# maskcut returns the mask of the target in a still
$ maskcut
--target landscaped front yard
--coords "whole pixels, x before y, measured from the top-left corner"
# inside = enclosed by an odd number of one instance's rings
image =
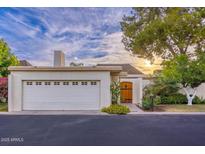
[[[175,104],[173,105],[157,105],[154,107],[154,111],[159,112],[205,112],[205,104],[195,104],[191,106],[189,106],[185,104],[179,104],[175,105]]]
[[[7,112],[8,110],[8,104],[6,103],[0,103],[0,112]]]

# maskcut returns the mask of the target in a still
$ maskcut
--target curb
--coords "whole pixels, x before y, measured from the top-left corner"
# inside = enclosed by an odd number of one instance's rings
[[[205,112],[131,112],[128,114],[133,115],[205,115]]]
[[[54,113],[50,112],[51,113],[47,112],[43,112],[43,111],[41,112],[0,112],[0,116],[3,115],[91,115],[106,116],[104,115],[109,116],[116,116],[118,115],[103,113],[104,112],[94,113],[90,112],[92,113],[87,112],[89,113],[75,112],[52,112]],[[205,115],[205,112],[131,112],[126,115]]]

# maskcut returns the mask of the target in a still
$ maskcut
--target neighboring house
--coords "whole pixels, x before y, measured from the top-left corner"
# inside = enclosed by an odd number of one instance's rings
[[[20,60],[19,66],[33,66],[26,60]]]
[[[111,105],[111,99],[110,86],[112,81],[121,81],[121,99],[122,103],[134,103],[136,104],[141,103],[142,95],[143,88],[145,83],[143,79],[146,76],[141,72],[129,64],[100,64],[96,66],[82,67],[65,67],[64,54],[60,51],[55,51],[54,58],[54,67],[21,66],[8,67],[11,72],[9,76],[9,92],[8,101],[9,111],[36,110],[99,110],[103,107]]]

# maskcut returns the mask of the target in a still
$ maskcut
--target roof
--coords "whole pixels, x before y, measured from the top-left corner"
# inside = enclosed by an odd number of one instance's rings
[[[122,71],[125,72],[127,72],[127,74],[138,75],[145,75],[143,73],[136,68],[134,67],[130,64],[99,64],[96,66],[121,66],[122,67]]]
[[[19,66],[33,66],[26,60],[20,60],[20,62]]]
[[[11,71],[107,71],[114,72],[118,73],[122,71],[122,67],[120,66],[98,66],[82,67],[69,67],[71,66],[67,67],[52,67],[36,66],[10,66],[8,69]]]

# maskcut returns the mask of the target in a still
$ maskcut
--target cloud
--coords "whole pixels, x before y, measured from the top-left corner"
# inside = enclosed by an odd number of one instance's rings
[[[53,64],[53,50],[63,50],[66,55],[67,65],[68,63],[75,60],[73,59],[78,56],[78,60],[87,64],[108,63],[131,63],[136,66],[143,69],[143,60],[133,56],[129,52],[125,50],[121,40],[122,35],[119,22],[122,20],[123,15],[130,12],[130,8],[2,8],[0,11],[0,35],[8,42],[11,47],[13,52],[21,59],[26,59],[34,65],[43,65],[48,66]]]

